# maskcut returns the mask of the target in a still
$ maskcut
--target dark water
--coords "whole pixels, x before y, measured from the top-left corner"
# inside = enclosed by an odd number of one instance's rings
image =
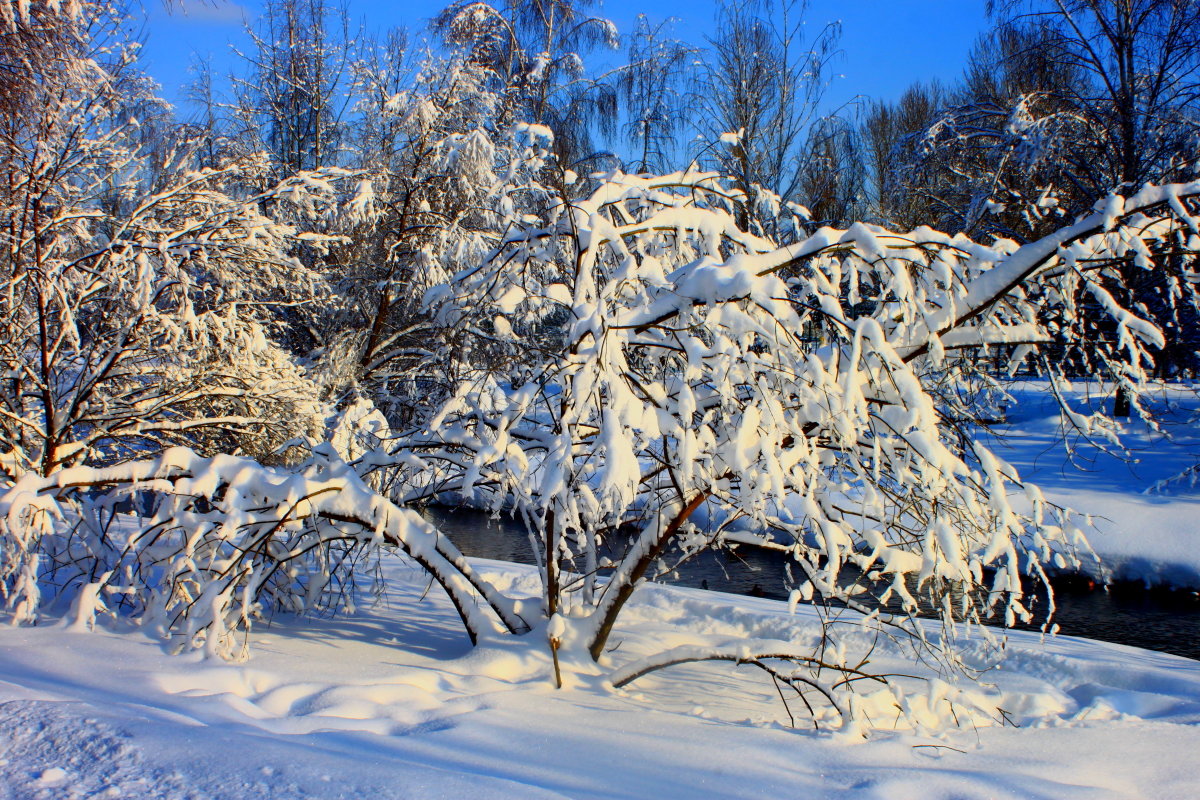
[[[1056,611],[1054,619],[1063,634],[1113,642],[1200,659],[1200,597],[1194,592],[1146,590],[1139,585],[1117,585],[1109,589],[1089,588],[1087,581],[1072,581],[1055,588]],[[705,552],[682,565],[672,574],[659,577],[661,582],[744,595],[788,599],[787,585],[795,583],[788,573],[787,559],[780,553],[742,545],[733,551]],[[477,511],[431,508],[426,513],[466,555],[520,563],[534,563],[533,548],[522,526],[507,519],[496,521]],[[1035,617],[1044,617],[1044,602],[1035,605]]]

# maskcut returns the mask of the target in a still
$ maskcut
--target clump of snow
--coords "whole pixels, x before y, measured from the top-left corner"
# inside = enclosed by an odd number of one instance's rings
[[[38,778],[38,783],[43,786],[59,786],[67,781],[68,777],[68,773],[60,767],[52,767],[43,771]]]

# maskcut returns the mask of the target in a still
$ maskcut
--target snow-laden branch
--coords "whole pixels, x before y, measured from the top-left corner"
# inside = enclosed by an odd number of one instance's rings
[[[415,511],[398,507],[366,486],[354,471],[324,448],[305,467],[293,470],[273,469],[236,456],[202,457],[185,448],[172,448],[152,460],[104,468],[72,467],[44,477],[29,472],[0,496],[0,529],[6,553],[1,581],[9,606],[28,619],[38,605],[26,578],[49,572],[59,591],[85,591],[99,602],[106,595],[129,602],[144,622],[183,637],[189,645],[201,640],[211,652],[230,653],[233,632],[249,625],[263,603],[298,611],[311,610],[328,601],[326,595],[340,581],[352,580],[353,549],[398,548],[423,567],[447,592],[473,641],[480,635],[529,630],[513,604],[477,574],[453,544]],[[121,496],[137,497],[155,497],[154,511],[146,518],[105,517],[103,509]]]

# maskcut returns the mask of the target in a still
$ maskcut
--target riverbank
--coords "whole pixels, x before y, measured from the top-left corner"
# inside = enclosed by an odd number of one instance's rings
[[[1162,584],[1147,585],[1142,581],[1117,580],[1105,586],[1084,575],[1059,575],[1054,577],[1056,612],[1053,621],[1063,633],[1200,659],[1200,596],[1194,590],[1172,588]],[[772,548],[753,545],[753,537],[741,537],[746,543],[734,549],[702,553],[658,578],[661,583],[746,596],[788,600],[795,577],[788,579],[789,557]],[[522,526],[505,518],[496,519],[475,510],[432,507],[425,512],[466,555],[522,564],[535,563],[532,548]],[[1017,627],[1037,631],[1045,623],[1046,600],[1043,596],[1032,602],[1033,622]],[[999,627],[1002,617],[988,621]],[[930,616],[937,616],[933,609],[926,609]],[[1030,589],[1036,593],[1037,586],[1031,582]]]
[[[1200,490],[1188,480],[1170,480],[1200,462],[1200,402],[1191,388],[1177,387],[1160,391],[1149,399],[1163,423],[1157,432],[1139,420],[1124,421],[1120,433],[1121,449],[1095,436],[1091,441],[1063,424],[1058,406],[1045,381],[1014,384],[1007,414],[985,443],[1018,470],[1022,478],[1038,485],[1049,500],[1092,516],[1093,525],[1087,536],[1101,563],[1085,562],[1086,576],[1098,580],[1106,575],[1118,583],[1181,590],[1200,590]],[[1063,392],[1072,409],[1082,413],[1090,407],[1090,387],[1082,383]]]

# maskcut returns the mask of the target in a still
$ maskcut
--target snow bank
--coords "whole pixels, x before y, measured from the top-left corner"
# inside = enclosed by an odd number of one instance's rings
[[[529,798],[613,798],[810,796],[828,798],[1057,798],[1185,797],[1194,792],[1194,770],[1180,753],[1200,752],[1200,662],[1065,637],[1042,644],[1031,634],[1011,633],[986,692],[1022,727],[969,727],[936,736],[914,730],[876,730],[865,743],[791,723],[770,680],[757,669],[712,663],[680,665],[617,690],[598,682],[555,692],[547,655],[519,640],[471,649],[451,604],[436,591],[420,600],[428,579],[397,558],[387,563],[388,590],[378,604],[361,603],[356,614],[318,621],[282,617],[257,638],[249,664],[206,662],[198,654],[167,656],[160,644],[135,632],[74,633],[58,625],[0,629],[0,797],[256,798],[426,797]],[[614,664],[700,637],[816,636],[817,620],[803,606],[791,617],[784,603],[651,585],[633,602],[607,656]],[[538,580],[532,568],[474,562],[503,591],[535,593]],[[899,645],[884,641],[874,647],[873,667],[930,676]],[[944,696],[948,688],[929,682],[912,698]]]

